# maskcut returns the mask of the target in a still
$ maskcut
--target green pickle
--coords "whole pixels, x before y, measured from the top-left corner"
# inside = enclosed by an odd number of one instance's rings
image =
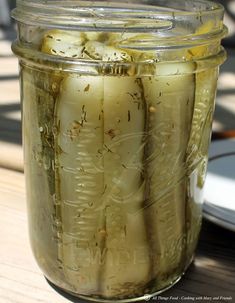
[[[92,65],[87,64],[86,73],[66,71],[60,68],[48,69],[31,68],[25,64],[21,64],[23,108],[25,166],[29,204],[31,241],[36,259],[48,279],[60,287],[74,294],[96,298],[117,300],[136,297],[156,292],[175,282],[191,263],[199,234],[201,222],[201,195],[204,184],[218,70],[217,66],[198,73],[192,56],[203,53],[203,47],[198,47],[188,55],[188,62],[154,64],[157,72],[142,76],[138,62],[157,61],[158,55],[153,51],[143,51],[121,47],[121,40],[134,39],[136,34],[100,33],[96,32],[80,33],[58,30],[50,30],[43,35],[40,51],[55,58],[66,58],[105,61],[105,67],[98,73]],[[128,71],[126,63],[136,63],[136,67]]]

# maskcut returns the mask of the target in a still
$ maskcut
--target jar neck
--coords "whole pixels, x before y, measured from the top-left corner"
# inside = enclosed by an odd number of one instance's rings
[[[87,72],[86,65],[93,65],[92,72],[99,74],[105,74],[112,73],[113,69],[123,71],[129,75],[141,73],[148,75],[157,73],[156,64],[174,64],[174,62],[193,63],[193,71],[197,71],[221,64],[225,58],[225,54],[220,45],[221,39],[225,36],[227,31],[223,23],[223,7],[210,1],[202,0],[195,1],[189,0],[154,0],[154,6],[152,0],[112,0],[103,2],[95,1],[65,1],[63,5],[59,0],[40,1],[32,0],[18,0],[17,7],[13,12],[13,16],[18,22],[18,41],[13,44],[13,51],[23,60],[35,65],[43,65],[47,68],[67,70],[77,70]],[[69,40],[73,47],[77,47],[74,42],[80,34],[83,38],[82,46],[86,48],[86,43],[90,40],[89,36],[99,36],[99,39],[94,38],[95,42],[101,43],[101,48],[110,47],[115,50],[122,51],[128,54],[129,59],[106,59],[101,54],[99,59],[94,56],[83,57],[83,52],[76,58],[71,54],[67,56],[53,55],[55,53],[42,52],[42,41],[55,30],[65,37],[65,41]]]

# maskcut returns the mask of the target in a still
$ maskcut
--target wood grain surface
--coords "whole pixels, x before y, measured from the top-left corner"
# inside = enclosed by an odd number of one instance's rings
[[[24,178],[23,174],[8,170],[0,169],[0,229],[1,237],[0,260],[0,303],[34,303],[38,302],[49,303],[63,303],[69,301],[55,292],[46,281],[40,271],[31,253],[28,236],[26,210],[24,184]]]

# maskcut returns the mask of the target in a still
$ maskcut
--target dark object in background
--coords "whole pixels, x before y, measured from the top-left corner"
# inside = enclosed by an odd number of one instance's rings
[[[235,138],[235,130],[228,130],[230,131],[214,132],[213,132],[212,136],[212,140],[226,139],[231,138]]]
[[[229,30],[229,34],[222,42],[223,46],[228,47],[235,47],[235,0],[216,0],[218,1],[215,1],[220,3],[224,6],[225,10],[225,23],[227,26]]]
[[[9,26],[11,22],[10,18],[9,9],[8,1],[6,0],[0,0],[0,26],[5,27]]]
[[[10,11],[11,10],[16,7],[16,0],[11,0],[7,1],[9,2]]]

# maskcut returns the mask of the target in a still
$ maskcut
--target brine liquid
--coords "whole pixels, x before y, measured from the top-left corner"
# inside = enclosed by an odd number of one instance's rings
[[[121,299],[138,297],[164,289],[179,278],[190,263],[196,246],[201,222],[202,191],[204,183],[214,104],[214,98],[217,76],[217,69],[209,69],[204,72],[159,76],[119,76],[115,75],[89,76],[72,73],[37,70],[21,64],[25,165],[31,243],[36,258],[45,275],[55,284],[76,294],[103,299]]]

